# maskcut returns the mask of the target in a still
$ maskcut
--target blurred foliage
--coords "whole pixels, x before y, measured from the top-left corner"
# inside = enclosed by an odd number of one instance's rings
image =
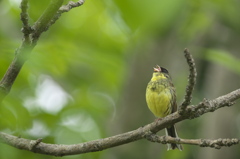
[[[46,32],[42,35],[29,60],[24,66],[14,84],[10,94],[5,99],[0,108],[0,131],[32,139],[42,138],[45,143],[74,144],[110,136],[115,134],[114,127],[118,133],[134,129],[151,121],[151,112],[145,112],[146,108],[145,99],[139,98],[144,96],[145,91],[137,91],[137,87],[144,89],[151,75],[149,71],[156,62],[166,64],[172,74],[180,102],[184,94],[187,73],[187,66],[180,67],[183,56],[180,52],[188,45],[195,56],[200,72],[198,78],[198,86],[195,93],[194,102],[200,101],[203,96],[199,96],[206,74],[207,62],[216,63],[228,68],[239,77],[240,73],[239,60],[240,14],[239,10],[240,2],[236,0],[170,0],[158,0],[144,1],[130,0],[126,1],[116,0],[93,1],[87,0],[84,5],[63,14],[57,22]],[[1,0],[0,5],[0,76],[3,76],[14,56],[14,51],[21,43],[21,27],[19,1],[15,0]],[[145,141],[129,144],[131,151],[125,147],[106,151],[66,157],[67,158],[182,158],[193,158],[198,151],[198,147],[185,146],[184,152],[171,151],[167,152],[164,147]],[[1,145],[0,158],[18,158],[22,156],[26,158],[43,158],[43,155],[18,150],[5,145]],[[49,0],[37,1],[29,0],[30,5],[29,12],[31,25],[35,22],[49,3]],[[197,138],[198,132],[195,125],[200,123],[198,119],[194,121],[185,121],[189,124],[181,124],[180,133],[182,138]],[[165,48],[165,52],[159,52],[157,59],[154,53],[160,48]],[[133,104],[124,105],[129,97]],[[139,115],[140,111],[144,113],[145,118]],[[132,90],[136,91],[131,94],[126,94]],[[44,156],[44,158],[56,158],[49,156]],[[128,114],[124,114],[124,110],[128,110]],[[134,117],[139,122],[134,122]]]
[[[205,51],[207,52],[206,53],[205,58],[210,61],[215,62],[219,64],[223,65],[229,69],[230,70],[237,73],[238,74],[240,74],[240,59],[239,59],[236,57],[235,57],[229,53],[225,51],[221,50],[213,50],[209,49]]]

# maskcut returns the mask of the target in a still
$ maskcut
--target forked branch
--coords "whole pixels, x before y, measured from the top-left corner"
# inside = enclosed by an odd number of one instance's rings
[[[197,105],[189,106],[186,107],[186,113],[184,116],[176,112],[167,116],[156,122],[151,123],[132,131],[110,137],[77,144],[69,145],[49,144],[41,142],[41,139],[37,140],[31,140],[17,137],[4,133],[0,133],[0,142],[2,142],[17,148],[26,150],[31,151],[36,153],[45,154],[56,156],[63,156],[70,155],[87,153],[91,152],[100,151],[132,142],[142,139],[147,138],[149,140],[149,134],[153,134],[169,126],[186,119],[196,118],[206,113],[215,111],[220,108],[225,106],[229,106],[233,105],[233,102],[240,98],[240,89],[239,89],[225,95],[212,100],[203,101]],[[175,143],[190,144],[210,147],[219,148],[223,146],[231,146],[239,143],[239,141],[235,139],[223,139],[219,140],[197,139],[196,140],[190,139],[177,139],[162,137],[152,140],[154,141],[162,143]]]
[[[208,100],[204,99],[200,104],[190,106],[193,89],[196,82],[196,70],[194,61],[189,51],[185,48],[184,52],[190,69],[190,73],[184,101],[180,107],[178,112],[169,115],[156,122],[151,123],[132,131],[110,137],[105,138],[78,144],[69,145],[49,144],[42,142],[42,139],[32,140],[22,138],[0,132],[0,142],[7,144],[14,147],[42,154],[46,154],[56,156],[60,156],[80,154],[104,150],[110,148],[147,138],[149,140],[153,142],[166,143],[176,143],[198,145],[204,147],[209,147],[220,148],[223,146],[231,146],[239,143],[239,139],[219,139],[215,140],[203,139],[177,139],[169,137],[159,137],[153,134],[163,129],[183,120],[188,119],[196,118],[206,113],[214,111],[222,107],[233,105],[236,100],[240,98],[240,88],[230,93],[212,100]],[[15,57],[3,78],[0,82],[0,102],[9,92],[14,82],[24,63],[37,42],[41,34],[45,31],[60,17],[62,13],[67,12],[73,8],[83,4],[85,0],[81,0],[77,2],[70,2],[66,5],[61,7],[63,0],[52,0],[51,3],[42,15],[32,27],[28,23],[28,19],[27,8],[28,0],[22,0],[21,7],[22,11],[21,18],[23,25],[24,40],[19,48],[17,49]]]
[[[25,62],[29,57],[31,52],[37,43],[38,40],[42,33],[48,29],[60,16],[59,12],[61,13],[66,12],[70,10],[75,7],[82,5],[84,2],[84,0],[80,0],[79,2],[69,2],[66,6],[62,6],[63,0],[52,0],[46,9],[36,22],[31,27],[28,21],[29,17],[27,10],[28,12],[28,0],[22,0],[21,5],[20,3],[21,13],[20,15],[23,26],[22,30],[23,34],[23,38],[22,43],[19,47],[15,52],[15,56],[9,67],[0,82],[0,103],[1,103],[5,96],[10,92],[11,88],[17,77],[20,71]],[[54,17],[58,16],[58,18],[57,19]]]

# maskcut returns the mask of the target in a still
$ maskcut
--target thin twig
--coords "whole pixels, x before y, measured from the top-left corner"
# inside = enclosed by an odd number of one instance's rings
[[[155,134],[149,134],[145,136],[146,139],[152,142],[157,142],[162,144],[173,143],[182,144],[197,145],[201,147],[209,147],[217,149],[219,149],[223,147],[229,147],[234,145],[239,144],[240,140],[236,138],[228,139],[220,139],[222,138],[216,139],[185,139],[175,138],[168,136],[159,136]]]
[[[69,1],[67,5],[62,5],[64,6],[60,7],[59,12],[63,13],[66,12],[70,11],[72,8],[78,7],[84,4],[85,0],[80,0],[76,2],[70,1]]]
[[[47,29],[57,21],[62,14],[63,13],[67,12],[74,8],[78,7],[84,4],[85,0],[80,0],[76,2],[70,1],[69,0],[68,4],[61,6],[58,11],[49,23],[47,27],[45,28]]]
[[[196,79],[197,73],[194,60],[188,49],[186,49],[188,48],[184,49],[184,52],[186,60],[188,64],[190,73],[188,79],[188,84],[186,88],[186,92],[185,97],[183,102],[179,107],[179,114],[183,115],[187,106],[191,104],[192,95],[194,87],[196,83]]]
[[[42,142],[42,138],[40,138],[36,140],[31,140],[31,142],[29,144],[29,149],[32,150],[37,146],[35,145],[37,145]]]
[[[228,106],[232,105],[234,101],[240,98],[240,89],[239,89],[225,95],[212,100],[208,100],[207,102],[202,102],[195,106],[189,106],[185,109],[187,113],[184,116],[180,115],[176,112],[167,116],[156,122],[151,123],[132,131],[106,138],[96,140],[78,144],[69,145],[49,144],[41,142],[38,142],[31,140],[17,137],[3,133],[0,133],[0,142],[2,142],[17,148],[26,150],[31,151],[36,153],[52,155],[57,156],[62,156],[87,153],[104,150],[110,148],[121,145],[136,141],[145,138],[149,133],[156,133],[161,130],[169,126],[186,119],[197,117],[205,113],[214,111],[224,106]],[[234,139],[230,139],[230,141],[227,139],[220,140],[216,142],[211,140],[201,140],[201,141],[198,145],[202,146],[215,145],[214,147],[229,145],[228,146],[239,143]],[[184,143],[188,144],[192,143],[199,142],[199,139],[193,140],[194,142],[187,141],[190,139],[172,139],[170,138],[160,143],[169,142]],[[204,108],[204,111],[201,109]],[[38,144],[31,144],[36,143]]]
[[[22,0],[21,5],[20,3],[21,13],[20,15],[23,26],[22,31],[24,35],[24,37],[27,41],[29,38],[29,34],[30,34],[32,30],[28,22],[29,16],[27,12],[28,8],[28,0]]]

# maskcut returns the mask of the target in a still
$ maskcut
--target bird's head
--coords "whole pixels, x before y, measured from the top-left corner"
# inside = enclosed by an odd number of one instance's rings
[[[169,78],[169,74],[168,70],[164,68],[159,66],[160,65],[155,65],[157,66],[153,67],[154,70],[153,75],[151,80],[153,81],[158,80]]]

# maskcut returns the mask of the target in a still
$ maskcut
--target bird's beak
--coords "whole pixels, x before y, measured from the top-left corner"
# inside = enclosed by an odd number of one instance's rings
[[[155,73],[156,72],[161,72],[161,67],[159,65],[155,65],[157,66],[153,67]]]

